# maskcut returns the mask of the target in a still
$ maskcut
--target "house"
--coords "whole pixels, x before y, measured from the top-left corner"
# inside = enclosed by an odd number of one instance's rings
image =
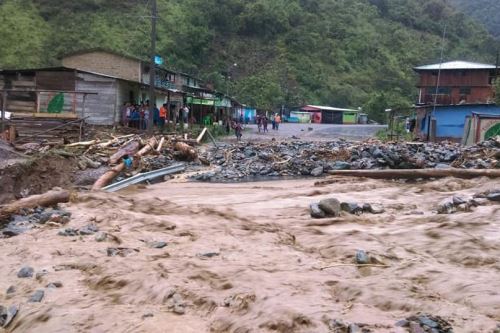
[[[452,61],[450,62],[415,67],[414,71],[419,75],[419,82],[417,86],[419,94],[416,106],[415,133],[423,140],[443,140],[460,141],[464,135],[465,120],[473,114],[500,115],[500,108],[494,104],[495,93],[494,84],[497,72],[497,68],[493,65],[462,61]]]
[[[306,105],[299,110],[303,112],[308,112],[312,114],[311,118],[313,123],[336,124],[357,124],[358,120],[358,114],[361,110],[348,109],[325,106],[310,105]]]

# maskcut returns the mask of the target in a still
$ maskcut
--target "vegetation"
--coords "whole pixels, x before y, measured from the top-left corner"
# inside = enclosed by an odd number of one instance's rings
[[[497,0],[452,0],[451,2],[458,8],[462,10],[464,14],[469,15],[474,18],[483,23],[486,27],[495,37],[500,38],[500,17],[498,14],[500,11],[500,2]]]
[[[222,91],[227,91],[245,103],[268,109],[296,106],[305,103],[357,108],[361,106],[377,120],[383,120],[383,108],[403,107],[412,103],[416,97],[414,66],[438,61],[443,27],[447,24],[446,59],[459,58],[469,60],[493,62],[498,44],[483,28],[449,6],[446,0],[159,0],[158,42],[159,54],[165,58],[167,66],[197,75]],[[5,0],[0,3],[0,68],[57,65],[60,55],[83,48],[104,47],[142,57],[147,57],[150,25],[146,0],[107,1],[103,0]]]

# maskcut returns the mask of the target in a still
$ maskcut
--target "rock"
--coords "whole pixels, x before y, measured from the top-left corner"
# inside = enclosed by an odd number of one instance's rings
[[[350,324],[348,327],[348,332],[351,333],[362,333],[362,331],[360,327],[358,325],[354,324]]]
[[[453,198],[446,198],[439,203],[437,208],[438,214],[451,214],[455,212],[456,212],[455,206],[453,202]]]
[[[314,168],[311,172],[311,176],[316,177],[318,177],[322,175],[324,171],[324,169],[321,165],[321,167]]]
[[[437,328],[440,326],[439,323],[436,322],[432,320],[426,316],[419,316],[418,319],[421,325],[428,326],[426,327],[433,328]]]
[[[9,286],[7,290],[6,289],[6,294],[12,294],[16,292],[16,290],[15,286],[11,286],[13,285]]]
[[[466,202],[468,201],[463,198],[459,196],[453,196],[452,200],[453,204],[453,205],[458,206],[462,204],[468,203]]]
[[[154,317],[154,314],[152,313],[145,313],[147,314],[143,314],[142,318],[145,319],[145,318],[149,318]]]
[[[333,198],[329,198],[331,199],[325,199],[320,201],[318,207],[323,211],[324,211],[327,216],[331,216],[336,217],[340,216],[341,206],[340,208],[340,203],[337,199]]]
[[[206,253],[203,253],[198,255],[199,257],[206,258],[212,258],[216,257],[220,255],[220,253],[214,252],[210,252]]]
[[[34,271],[34,270],[32,267],[26,266],[22,268],[21,269],[17,274],[17,277],[20,278],[29,278],[33,277]]]
[[[345,202],[341,203],[341,210],[347,212],[351,214],[358,215],[362,214],[363,210],[362,206],[361,208],[357,203],[350,203]]]
[[[50,220],[52,216],[52,212],[42,212],[44,213],[40,213],[39,216],[38,223],[43,224],[44,224]]]
[[[70,237],[74,236],[78,236],[78,229],[70,228],[65,228],[67,229],[60,230],[58,233],[59,236]]]
[[[8,308],[5,307],[0,305],[0,327],[5,328],[9,325],[17,314],[19,310],[19,306],[13,305]]]
[[[312,203],[310,206],[310,213],[312,218],[320,219],[326,217],[326,213],[322,210],[320,208],[318,203]]]
[[[363,207],[363,211],[366,212],[373,214],[381,214],[385,212],[385,210],[383,206],[382,205],[374,204],[364,204]]]
[[[367,253],[363,250],[357,250],[356,252],[355,259],[356,263],[360,265],[365,265],[370,263],[370,259]]]
[[[409,332],[412,333],[426,333],[424,329],[418,323],[414,322],[410,322],[409,327]]]
[[[62,282],[57,281],[55,282],[49,283],[46,287],[51,289],[62,288],[63,286]]]
[[[183,304],[176,303],[173,308],[173,312],[176,314],[182,315],[185,314],[185,305]]]
[[[95,241],[100,242],[102,242],[106,241],[107,237],[107,233],[103,232],[100,232],[96,233],[95,237]]]
[[[45,270],[43,270],[39,272],[37,272],[35,276],[36,280],[41,280],[43,276],[47,275],[48,273],[48,271],[44,269]]]
[[[336,161],[332,167],[332,170],[350,170],[351,168],[351,164],[346,162]]]
[[[470,201],[470,202],[472,205],[477,207],[479,206],[483,206],[488,204],[489,200],[485,198],[475,198]]]
[[[96,233],[99,231],[98,227],[94,224],[90,224],[85,226],[78,231],[80,235],[91,235]]]
[[[160,242],[153,242],[148,245],[152,248],[158,249],[161,249],[167,246],[167,243],[162,241],[158,241]]]
[[[398,321],[395,325],[395,326],[400,327],[407,327],[409,326],[409,322],[406,320],[402,320]]]
[[[487,199],[491,201],[500,202],[500,192],[495,192],[497,193],[491,193],[486,196]]]
[[[34,293],[32,294],[28,301],[29,302],[36,303],[41,302],[44,296],[44,291],[42,290],[38,290]]]
[[[114,256],[126,257],[127,256],[131,254],[135,251],[137,252],[139,251],[134,249],[128,248],[107,248],[107,256],[113,257]]]

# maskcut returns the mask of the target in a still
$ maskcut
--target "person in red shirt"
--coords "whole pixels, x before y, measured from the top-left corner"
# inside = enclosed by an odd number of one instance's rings
[[[168,111],[167,104],[163,104],[159,111],[159,120],[160,130],[163,132],[165,124],[168,118]]]

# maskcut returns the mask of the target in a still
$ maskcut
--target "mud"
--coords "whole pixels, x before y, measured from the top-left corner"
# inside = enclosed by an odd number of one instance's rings
[[[34,157],[13,163],[0,169],[0,204],[31,195],[43,193],[55,187],[61,187],[70,188],[73,184],[74,173],[77,169],[75,160],[62,157],[57,155],[48,154],[40,157]]]
[[[368,332],[407,332],[394,324],[400,320],[423,312],[438,316],[452,325],[455,333],[493,332],[500,320],[500,206],[492,204],[476,208],[474,212],[443,215],[435,214],[437,202],[453,194],[470,195],[500,186],[500,182],[486,179],[470,180],[445,179],[423,183],[407,183],[348,179],[336,181],[295,180],[241,184],[164,183],[148,187],[134,187],[117,194],[83,194],[78,201],[63,207],[72,212],[71,228],[80,228],[91,223],[107,234],[107,240],[99,243],[92,236],[60,237],[57,229],[46,226],[0,242],[0,250],[3,255],[0,271],[0,306],[20,305],[20,310],[9,327],[9,332],[284,332],[331,332],[334,319],[357,324]],[[382,203],[387,211],[380,215],[348,215],[314,222],[309,215],[309,203],[333,196],[343,201]],[[384,266],[358,268],[352,265],[357,249],[363,249]],[[38,279],[19,279],[16,275],[19,269],[27,264],[37,271],[48,270]],[[28,303],[29,296],[39,289],[45,289],[45,296],[41,303]],[[149,246],[153,242],[166,242],[167,246],[159,250]],[[62,288],[43,288],[55,281],[62,283]],[[15,286],[16,293],[5,295],[8,286]],[[109,256],[110,249],[120,250],[120,255]]]

